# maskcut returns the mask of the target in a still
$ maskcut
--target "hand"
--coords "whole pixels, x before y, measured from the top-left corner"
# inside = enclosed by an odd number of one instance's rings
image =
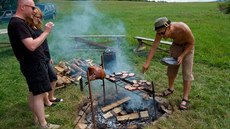
[[[180,55],[177,60],[178,64],[178,65],[182,63],[183,61],[183,59]]]
[[[145,63],[143,66],[142,73],[144,73],[148,70],[149,66],[149,65]]]
[[[44,31],[49,33],[52,29],[54,27],[54,23],[53,22],[49,22],[45,24],[45,28]]]
[[[50,64],[53,64],[53,60],[51,58],[50,60]]]

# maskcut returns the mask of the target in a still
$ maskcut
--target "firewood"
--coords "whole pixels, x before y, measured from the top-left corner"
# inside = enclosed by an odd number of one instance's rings
[[[120,100],[116,102],[106,106],[102,108],[102,111],[105,112],[114,108],[115,107],[116,107],[130,100],[131,98],[130,97],[126,97],[126,98]]]
[[[75,64],[70,64],[70,67],[74,69],[75,71],[84,73],[85,75],[86,73],[86,71],[85,71],[79,67]]]
[[[71,82],[68,77],[64,76],[63,75],[62,79],[65,84],[70,84]]]
[[[56,72],[58,72],[62,73],[65,69],[58,66],[53,67],[58,71]]]
[[[112,110],[112,111],[116,113],[117,114],[122,111],[122,108],[120,107],[118,107]]]
[[[67,87],[64,85],[61,86],[56,86],[55,89],[59,89]]]
[[[121,116],[117,116],[117,120],[119,121],[132,120],[140,118],[139,117],[139,116],[138,112],[134,113]]]
[[[79,61],[79,59],[73,58],[73,62],[77,65],[80,66],[81,64]]]
[[[108,112],[102,116],[106,119],[107,119],[114,116],[113,115],[111,112]]]
[[[138,113],[138,112],[133,113],[121,116],[117,116],[117,120],[120,121],[131,120],[135,120],[136,119],[149,117],[148,112],[149,111],[142,111]]]
[[[118,108],[115,108],[111,111],[106,113],[106,114],[103,115],[104,118],[107,119],[113,116],[115,115],[113,114],[117,114],[122,111],[121,107],[116,107]]]
[[[140,113],[140,117],[143,118],[148,118],[149,116],[148,111],[143,111],[141,112]]]
[[[80,124],[79,122],[78,127],[81,129],[86,129],[88,125],[86,124],[81,124],[83,123]]]

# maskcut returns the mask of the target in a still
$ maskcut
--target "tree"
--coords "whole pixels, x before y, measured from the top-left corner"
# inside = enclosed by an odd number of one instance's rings
[[[225,13],[226,14],[230,14],[230,0],[226,0],[225,2],[219,4],[219,10]]]

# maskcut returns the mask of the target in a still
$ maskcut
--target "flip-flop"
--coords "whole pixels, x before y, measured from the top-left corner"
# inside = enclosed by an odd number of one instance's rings
[[[56,98],[55,100],[50,100],[50,102],[62,102],[64,100],[60,98]]]
[[[187,109],[190,102],[189,100],[183,99],[182,100],[179,106],[180,111],[181,110],[186,110]],[[186,104],[182,104],[183,101],[187,103]]]
[[[174,90],[172,90],[168,88],[168,89],[160,93],[157,93],[156,95],[161,97],[165,97],[170,95],[173,94]]]
[[[53,107],[57,104],[53,103],[50,105],[44,104],[46,108],[47,107]]]

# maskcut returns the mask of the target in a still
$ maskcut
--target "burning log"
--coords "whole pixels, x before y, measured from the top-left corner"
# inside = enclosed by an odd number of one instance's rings
[[[138,112],[125,115],[121,116],[117,116],[117,120],[119,121],[132,120],[138,119],[141,118],[148,118],[149,117],[148,112],[149,111],[142,111],[140,112],[138,114]]]
[[[122,111],[121,107],[116,107],[118,108],[115,108],[111,111],[106,113],[106,114],[103,115],[104,118],[107,119],[114,116],[115,115],[121,112]]]
[[[104,107],[101,109],[103,112],[107,112],[107,111],[112,109],[130,100],[131,98],[130,97],[126,97],[126,98],[120,100],[116,102]]]
[[[140,113],[140,117],[143,118],[148,118],[149,116],[148,111],[143,111],[141,112]]]
[[[132,120],[140,118],[139,117],[139,116],[138,112],[134,113],[121,116],[117,116],[117,120],[119,121]]]

